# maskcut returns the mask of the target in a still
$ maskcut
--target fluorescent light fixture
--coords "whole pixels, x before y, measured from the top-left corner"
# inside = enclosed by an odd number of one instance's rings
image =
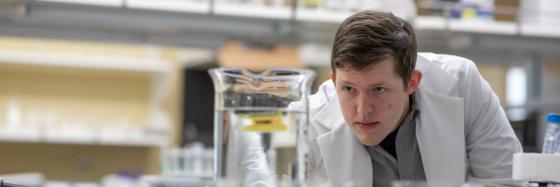
[[[36,1],[50,2],[67,3],[76,4],[91,5],[102,6],[119,7],[123,5],[123,4],[122,0],[38,0]]]
[[[527,74],[526,70],[522,67],[511,67],[507,73],[506,83],[507,97],[506,101],[508,106],[522,106],[526,104],[527,98]]]

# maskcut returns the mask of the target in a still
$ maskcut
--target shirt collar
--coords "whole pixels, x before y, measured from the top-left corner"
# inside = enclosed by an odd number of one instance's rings
[[[413,118],[417,116],[420,111],[415,100],[415,92],[409,96],[410,106],[408,114],[406,116],[401,124],[401,125],[406,123],[413,119]]]
[[[392,132],[389,134],[393,134],[394,132],[394,138],[392,139],[396,138],[396,135],[401,127],[402,126],[406,124],[410,124],[418,114],[420,111],[416,104],[415,97],[415,92],[409,96],[410,106],[408,113],[403,120],[396,129]],[[364,146],[369,150],[367,151],[371,151],[373,147],[372,147],[365,145]],[[389,136],[385,137],[386,138],[390,137]],[[379,146],[379,143],[378,145],[375,146]]]

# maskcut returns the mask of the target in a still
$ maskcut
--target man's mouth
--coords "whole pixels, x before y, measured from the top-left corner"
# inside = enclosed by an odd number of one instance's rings
[[[356,124],[359,128],[367,130],[368,129],[372,129],[376,127],[381,123],[379,122],[357,122]]]

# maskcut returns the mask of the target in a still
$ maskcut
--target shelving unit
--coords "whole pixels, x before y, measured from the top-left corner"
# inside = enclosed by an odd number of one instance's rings
[[[160,106],[162,99],[167,91],[169,75],[171,70],[169,63],[157,57],[157,55],[142,54],[138,52],[127,52],[125,48],[105,49],[92,52],[87,45],[75,46],[79,49],[64,47],[73,45],[69,44],[54,43],[51,49],[45,47],[51,45],[30,40],[21,44],[9,41],[13,40],[3,38],[2,42],[6,45],[12,45],[12,50],[8,47],[0,50],[0,65],[5,73],[10,72],[17,72],[5,74],[1,86],[5,89],[0,94],[0,103],[21,100],[21,106],[16,109],[18,114],[9,121],[8,107],[0,116],[5,113],[0,123],[0,141],[13,142],[102,145],[138,146],[161,147],[169,144],[171,133],[171,125],[167,119],[162,121],[161,116],[166,116]],[[121,109],[108,109],[108,111],[121,112],[117,114],[107,114],[100,103],[110,104],[115,102]],[[73,108],[84,111],[70,112],[81,116],[53,115],[62,108],[67,113]],[[46,96],[34,96],[36,92],[48,87],[54,91],[45,92]],[[83,103],[94,104],[93,108],[83,108]],[[93,84],[91,89],[79,84]],[[113,89],[114,87],[120,90],[104,91],[98,89]],[[120,77],[134,82],[118,81]],[[95,92],[79,91],[81,89],[88,89]],[[108,115],[113,117],[109,119],[103,119]],[[30,50],[22,51],[27,46]],[[123,115],[124,123],[119,115]],[[149,47],[144,51],[151,51]],[[133,114],[138,116],[125,116]]]
[[[181,0],[160,0],[156,1],[152,0],[127,0],[127,8],[138,9],[155,10],[180,12],[197,13],[206,14],[210,13],[210,0],[203,1]]]
[[[22,10],[34,10],[30,12],[23,12],[20,18],[16,18],[14,22],[30,26],[26,27],[10,22],[4,24],[8,30],[3,32],[13,32],[20,29],[31,35],[58,37],[72,36],[72,33],[83,33],[87,36],[94,35],[101,38],[112,38],[136,41],[182,45],[184,44],[196,47],[219,48],[231,38],[249,38],[254,39],[293,36],[300,41],[329,40],[333,36],[318,32],[318,28],[326,28],[331,30],[325,33],[335,32],[333,28],[351,15],[352,11],[334,10],[323,8],[313,8],[299,5],[294,8],[289,6],[279,6],[259,4],[235,3],[219,0],[189,0],[185,1],[177,0],[154,1],[148,0],[119,0],[121,5],[117,8],[105,8],[97,6],[88,6],[89,1],[80,1],[80,5],[68,6],[70,0],[25,1],[21,0],[22,4],[30,8]],[[560,29],[551,25],[541,26],[528,22],[514,22],[487,20],[462,20],[437,16],[418,16],[413,19],[417,30],[422,30],[465,33],[474,35],[487,34],[510,37],[515,40],[520,36],[525,38],[532,37],[560,39]],[[74,28],[73,25],[82,25],[83,22],[101,22],[104,27],[92,27],[86,33],[82,27]],[[35,26],[33,22],[69,26],[65,28],[48,28],[46,32],[37,32],[45,26],[39,25]],[[156,27],[151,28],[154,24],[154,18],[161,20]],[[251,34],[241,31],[240,27],[247,29]],[[20,21],[33,18],[34,22]],[[318,26],[301,26],[307,23]],[[107,15],[116,19],[107,19]],[[0,33],[7,29],[0,28]],[[105,28],[119,28],[108,30]],[[317,33],[312,35],[308,33]]]

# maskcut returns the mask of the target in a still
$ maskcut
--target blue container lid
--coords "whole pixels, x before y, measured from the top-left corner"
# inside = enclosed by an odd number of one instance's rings
[[[549,115],[548,113],[546,120],[547,118],[547,121],[551,123],[555,123],[560,124],[560,113],[550,113]]]

